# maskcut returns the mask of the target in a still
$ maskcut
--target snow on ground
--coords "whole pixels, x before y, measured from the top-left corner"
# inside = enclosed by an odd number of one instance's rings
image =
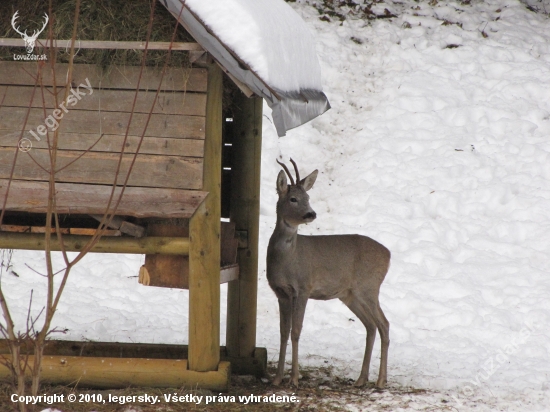
[[[389,387],[407,385],[439,391],[418,399],[404,409],[388,406],[391,410],[414,410],[446,397],[452,410],[550,410],[550,258],[550,19],[514,0],[414,2],[388,0],[371,7],[375,15],[394,14],[395,18],[361,19],[356,9],[343,9],[349,13],[343,22],[325,9],[322,1],[304,1],[292,4],[315,34],[323,74],[324,89],[334,109],[279,139],[267,114],[264,118],[258,324],[258,346],[267,347],[271,361],[278,357],[278,304],[265,279],[265,249],[275,222],[275,179],[279,170],[275,157],[296,159],[304,176],[318,167],[321,173],[309,195],[318,219],[301,230],[302,234],[358,233],[373,237],[392,250],[392,265],[381,291],[381,305],[391,324]],[[135,278],[143,257],[94,255],[89,255],[74,272],[54,324],[69,329],[65,339],[179,343],[187,339],[187,292],[141,287]],[[301,365],[334,366],[342,377],[357,378],[364,350],[365,332],[357,318],[339,301],[309,302],[301,340]],[[38,284],[44,281],[27,267],[42,268],[44,263],[40,253],[16,251],[13,266],[19,277],[5,275],[3,280],[20,325],[25,320],[30,286],[35,289],[35,302],[39,302]],[[377,376],[379,343],[377,339],[371,379]],[[222,343],[226,336],[222,313]]]

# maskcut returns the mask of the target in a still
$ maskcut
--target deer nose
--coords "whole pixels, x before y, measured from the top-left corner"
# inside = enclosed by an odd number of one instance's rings
[[[309,219],[314,220],[316,217],[316,213],[313,211],[311,212],[306,213],[303,217],[304,220],[308,220]]]

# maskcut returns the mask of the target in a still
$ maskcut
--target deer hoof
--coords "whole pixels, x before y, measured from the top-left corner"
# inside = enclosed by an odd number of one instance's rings
[[[386,381],[383,379],[379,379],[376,384],[375,387],[378,389],[383,389],[385,387]]]
[[[365,385],[368,381],[368,379],[360,377],[353,385],[353,386],[357,387],[361,387]]]
[[[273,379],[272,384],[274,386],[279,386],[281,383],[282,382],[282,378],[278,376],[277,376]]]

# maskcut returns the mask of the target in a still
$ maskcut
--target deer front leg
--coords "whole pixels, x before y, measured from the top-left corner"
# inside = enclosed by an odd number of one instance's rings
[[[292,301],[292,297],[284,298],[279,297],[278,300],[279,304],[280,320],[280,349],[277,373],[272,383],[272,384],[277,386],[282,382],[284,374],[284,367],[287,344],[291,328]]]
[[[298,352],[299,340],[302,328],[308,297],[299,296],[294,299],[294,303],[292,313],[292,329],[291,333],[292,349],[292,360],[291,383],[296,387],[298,387],[299,373]]]

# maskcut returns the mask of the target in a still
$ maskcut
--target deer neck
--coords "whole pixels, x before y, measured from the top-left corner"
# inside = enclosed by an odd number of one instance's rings
[[[276,226],[272,236],[276,241],[278,248],[285,249],[294,249],[296,246],[298,227],[290,224],[281,217],[278,214]]]

